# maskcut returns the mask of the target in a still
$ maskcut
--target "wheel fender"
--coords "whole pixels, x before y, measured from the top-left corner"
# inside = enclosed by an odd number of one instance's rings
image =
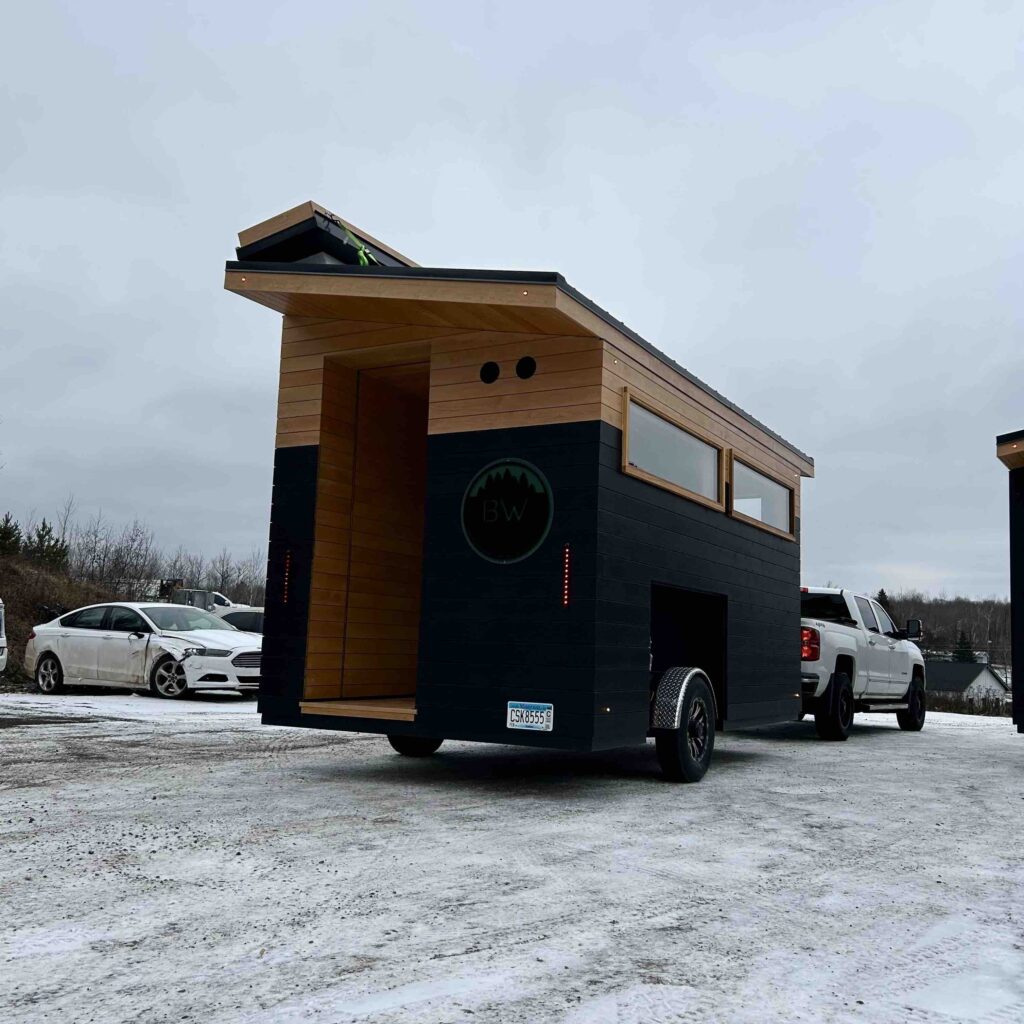
[[[711,681],[703,670],[697,667],[672,667],[664,672],[657,684],[653,701],[651,726],[652,730],[674,730],[680,728],[682,708],[688,687],[692,685],[695,680],[700,679],[705,682],[712,696],[714,719],[718,719],[717,699]]]
[[[176,637],[167,637],[153,636],[145,648],[144,669],[142,674],[139,678],[139,683],[145,683],[151,679],[158,662],[169,656],[174,658],[175,662],[183,664],[187,662],[188,656],[195,647]],[[187,664],[184,669],[187,673]]]

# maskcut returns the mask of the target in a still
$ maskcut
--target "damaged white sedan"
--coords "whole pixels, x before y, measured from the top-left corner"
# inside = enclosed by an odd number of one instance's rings
[[[57,693],[66,685],[107,686],[150,690],[154,695],[171,699],[185,697],[190,691],[217,690],[257,691],[259,686],[262,636],[241,631],[201,609],[183,605],[121,602],[90,606],[66,614],[33,629],[25,649],[25,669],[32,674],[40,693]]]

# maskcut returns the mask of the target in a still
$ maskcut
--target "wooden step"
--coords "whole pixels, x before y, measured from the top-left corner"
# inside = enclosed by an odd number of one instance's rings
[[[320,700],[299,702],[302,714],[327,715],[356,718],[409,721],[414,721],[416,716],[415,696],[402,696],[383,698],[368,698],[352,700]]]

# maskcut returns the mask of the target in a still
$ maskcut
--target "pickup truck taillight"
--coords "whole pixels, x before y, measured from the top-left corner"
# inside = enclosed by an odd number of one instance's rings
[[[801,627],[801,661],[817,661],[820,657],[820,634],[818,630],[808,627]]]

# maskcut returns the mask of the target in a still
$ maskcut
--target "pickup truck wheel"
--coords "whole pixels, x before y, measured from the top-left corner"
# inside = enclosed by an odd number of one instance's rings
[[[926,716],[926,693],[920,680],[915,679],[911,685],[908,697],[908,706],[907,710],[901,710],[896,713],[897,721],[901,730],[906,731],[922,731]]]
[[[400,735],[388,735],[388,740],[394,750],[403,756],[420,757],[429,756],[436,752],[443,743],[443,739],[439,739]]]
[[[671,781],[692,783],[700,781],[708,769],[712,758],[715,734],[714,700],[710,689],[703,678],[694,678],[686,689],[681,710],[679,728],[658,731],[655,736],[657,757],[664,777]]]
[[[851,682],[847,673],[837,672],[833,676],[830,686],[818,701],[818,708],[815,713],[815,724],[819,737],[826,740],[843,741],[847,740],[854,716],[854,696]]]

